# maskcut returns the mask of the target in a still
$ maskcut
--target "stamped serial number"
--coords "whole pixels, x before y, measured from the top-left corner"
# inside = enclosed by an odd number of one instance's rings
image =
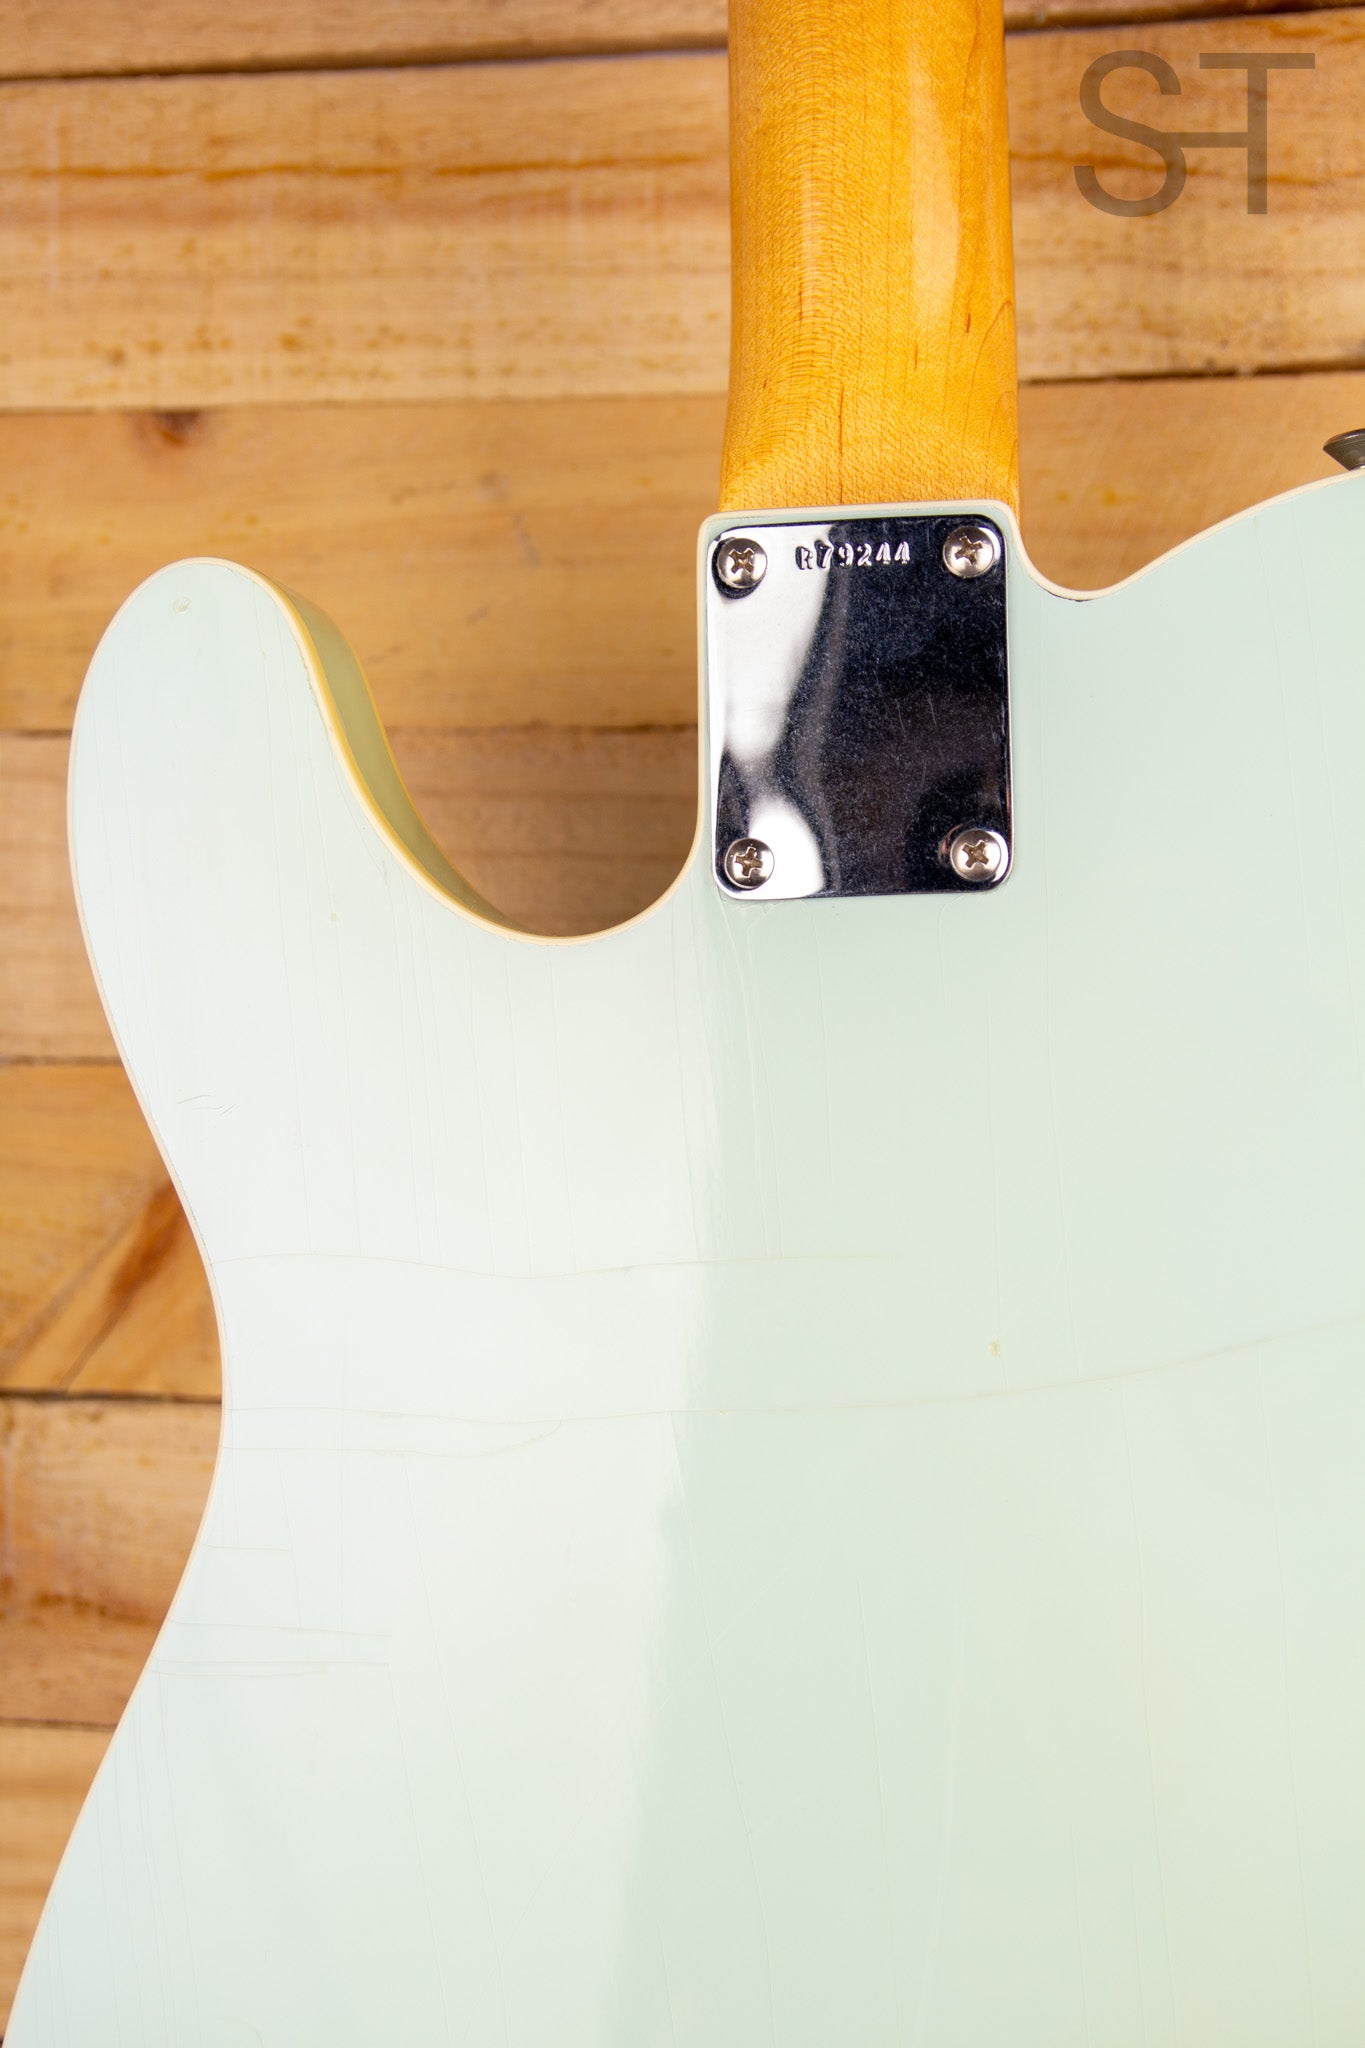
[[[871,541],[830,544],[820,540],[811,546],[799,545],[795,546],[795,563],[799,570],[825,570],[831,567],[861,567],[910,562],[909,543],[903,539],[893,548],[888,540],[875,546]]]

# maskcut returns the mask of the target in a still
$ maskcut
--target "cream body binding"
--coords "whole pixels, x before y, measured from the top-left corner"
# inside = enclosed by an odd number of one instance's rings
[[[1361,1025],[1365,1015],[1365,481],[1343,476],[1220,527],[1115,590],[1079,601],[1040,582],[1009,535],[1016,868],[994,895],[762,905],[720,898],[704,835],[674,891],[639,921],[586,942],[537,943],[463,907],[385,769],[368,703],[336,640],[250,572],[195,560],[157,574],[123,608],[98,652],[79,707],[70,790],[74,862],[90,949],[119,1045],[203,1247],[222,1321],[223,1450],[186,1578],[63,1860],[20,1992],[7,2048],[656,2048],[1174,2044],[1346,2048],[1365,2027],[1365,1130]]]

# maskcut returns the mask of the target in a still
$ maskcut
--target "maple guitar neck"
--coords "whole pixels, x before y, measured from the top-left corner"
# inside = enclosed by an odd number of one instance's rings
[[[799,0],[730,0],[733,316],[729,406],[722,464],[721,503],[724,510],[985,498],[1018,506],[1017,393],[1001,0],[866,0],[844,7]]]

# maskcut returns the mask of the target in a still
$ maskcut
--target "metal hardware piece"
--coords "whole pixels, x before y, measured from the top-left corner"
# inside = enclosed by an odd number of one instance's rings
[[[771,900],[981,891],[1008,873],[1012,847],[1006,591],[1008,568],[1003,533],[990,516],[966,505],[940,512],[850,513],[820,522],[795,518],[729,531],[712,529],[704,564],[713,869],[723,893]],[[737,605],[729,582],[742,549],[762,559],[762,572]],[[947,850],[967,830],[988,847],[989,869]],[[760,873],[742,849],[760,846],[770,864]]]
[[[980,522],[973,521],[956,526],[945,538],[942,550],[942,561],[953,575],[962,579],[974,579],[986,574],[1000,562],[1002,549],[1000,538],[996,530]]]
[[[1365,468],[1365,427],[1336,434],[1324,444],[1324,451],[1343,467],[1349,470]]]
[[[737,888],[747,890],[755,888],[771,878],[776,867],[771,847],[761,840],[749,836],[733,840],[724,852],[723,865],[726,878]]]
[[[723,589],[729,596],[745,596],[762,581],[767,569],[767,555],[761,544],[748,535],[728,537],[717,550],[715,557],[715,576]]]
[[[963,827],[953,834],[947,843],[945,856],[954,873],[976,886],[993,884],[1002,879],[1009,865],[1010,850],[1002,835],[989,828]]]

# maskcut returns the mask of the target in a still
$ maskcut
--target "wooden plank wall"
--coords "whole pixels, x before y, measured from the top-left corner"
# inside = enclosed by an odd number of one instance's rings
[[[0,1414],[0,2021],[64,1835],[168,1601],[199,1514],[216,1442],[218,1365],[212,1314],[193,1245],[116,1061],[81,950],[64,860],[63,775],[78,680],[102,624],[139,577],[177,553],[227,552],[309,592],[344,624],[366,661],[401,762],[438,837],[486,894],[545,931],[587,930],[640,908],[676,871],[692,829],[694,741],[693,540],[714,493],[726,358],[727,268],[724,18],[718,0],[183,0],[10,0],[0,13]],[[1011,0],[1010,80],[1027,537],[1042,569],[1064,582],[1096,586],[1259,497],[1330,472],[1320,442],[1365,418],[1365,14],[1349,8],[1240,14],[1193,0]],[[1183,198],[1161,215],[1121,219],[1084,203],[1071,167],[1091,161],[1120,195],[1152,189],[1151,159],[1086,125],[1077,87],[1094,56],[1134,45],[1168,57],[1184,83],[1175,128],[1242,128],[1242,76],[1198,66],[1201,52],[1313,53],[1317,68],[1272,76],[1268,211],[1248,215],[1241,153],[1195,152]],[[1152,82],[1130,72],[1107,82],[1111,106],[1157,120]]]

